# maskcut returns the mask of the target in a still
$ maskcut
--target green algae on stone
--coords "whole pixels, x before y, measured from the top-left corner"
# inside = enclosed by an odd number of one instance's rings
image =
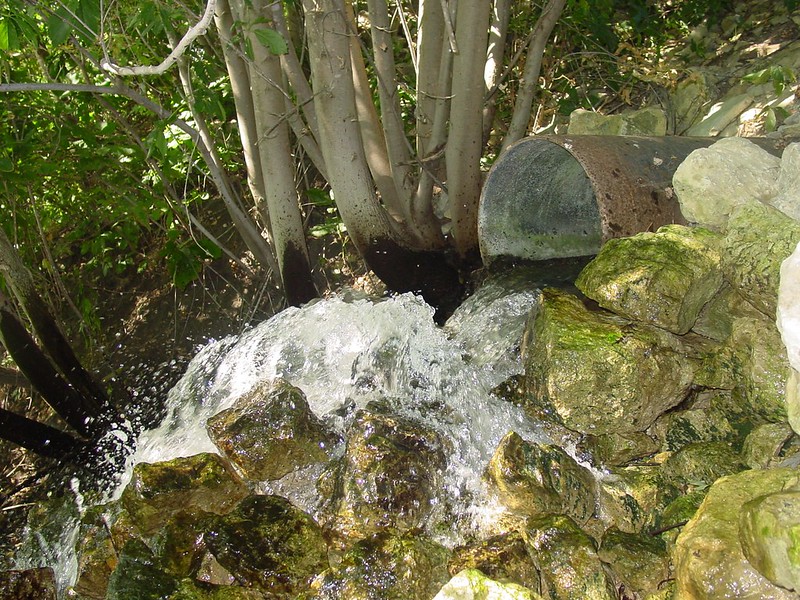
[[[748,600],[772,599],[777,600],[796,598],[796,594],[775,585],[762,575],[745,556],[740,545],[740,517],[744,504],[763,495],[779,492],[797,486],[800,481],[800,474],[792,467],[766,470],[750,470],[721,478],[712,485],[696,513],[679,534],[672,556],[675,568],[676,586],[676,597],[682,600],[734,598]]]
[[[454,576],[458,573],[465,570],[477,570],[493,580],[512,582],[535,591],[540,590],[540,577],[536,567],[526,549],[525,541],[521,533],[517,531],[513,531],[493,536],[468,545],[455,548],[448,566],[449,573]]]
[[[619,590],[623,590],[626,597],[644,598],[649,594],[656,593],[661,585],[670,577],[670,569],[669,556],[665,543],[658,538],[645,534],[627,533],[611,527],[604,534],[598,552],[599,558],[610,567]]]
[[[363,538],[386,527],[406,530],[422,527],[433,512],[447,462],[445,442],[437,432],[421,423],[402,417],[387,413],[384,406],[371,403],[366,409],[358,411],[348,433],[344,457],[320,482],[333,496],[330,500],[326,523],[346,537]]]
[[[770,318],[774,319],[777,306],[778,288],[780,277],[780,265],[794,250],[800,240],[800,223],[782,213],[778,210],[760,202],[751,201],[735,209],[730,219],[722,252],[724,277],[754,306]]]
[[[542,596],[527,588],[512,582],[502,582],[491,579],[479,570],[473,569],[466,569],[457,573],[436,595],[433,600],[541,600]]]
[[[316,578],[308,592],[302,597],[306,599],[325,600],[360,600],[364,599],[399,600],[430,600],[449,579],[447,563],[451,553],[448,549],[428,538],[418,531],[403,532],[388,529],[357,542],[347,550],[339,563]]]
[[[158,559],[144,542],[135,538],[130,540],[121,548],[117,565],[109,579],[107,595],[107,600],[162,600],[169,597],[177,588],[179,580],[164,571]]]
[[[662,499],[661,489],[663,485],[659,467],[647,465],[611,468],[598,482],[598,501],[603,522],[624,532],[637,533],[652,524],[657,510],[661,507]]]
[[[631,237],[608,240],[594,260],[581,273],[574,284],[587,296],[596,301],[603,307],[625,317],[658,326],[680,335],[685,334],[692,327],[705,304],[713,298],[723,283],[720,254],[717,249],[722,236],[701,228],[693,228],[677,225],[661,227],[656,233],[641,233]]]
[[[302,391],[283,380],[263,382],[237,400],[234,406],[221,412],[208,420],[207,429],[212,441],[227,458],[240,469],[246,478],[253,481],[276,480],[295,470],[316,462],[327,461],[332,449],[339,441],[312,412]]]
[[[580,523],[585,523],[594,513],[596,494],[596,483],[591,472],[580,465],[562,449],[553,445],[526,441],[513,431],[501,440],[486,470],[485,477],[503,504],[512,511],[531,516],[549,513],[567,514]]]
[[[704,407],[666,413],[659,418],[648,431],[663,441],[662,450],[674,452],[689,444],[697,442],[721,442],[732,443],[738,441],[739,434],[728,419],[727,412],[716,406]]]
[[[546,598],[556,598],[560,600],[614,600],[617,596],[603,564],[598,556],[593,539],[578,526],[571,518],[561,515],[547,515],[528,519],[525,530],[525,536],[528,549],[538,567],[542,577],[541,595]]]
[[[312,579],[328,566],[326,545],[321,528],[311,516],[297,508],[284,498],[277,496],[251,495],[240,502],[228,515],[214,516],[209,523],[204,539],[210,551],[221,565],[230,572],[236,580],[245,585],[256,587],[276,598],[291,598],[307,588]]]
[[[789,590],[800,591],[800,491],[787,490],[761,496],[743,504],[740,520],[739,536],[744,554],[752,565],[763,575],[773,583]]]
[[[749,434],[745,440],[742,451],[743,460],[750,468],[757,469],[770,468],[785,458],[784,449],[791,438],[796,437],[788,423],[766,423],[758,426]],[[791,449],[796,452],[796,448]]]
[[[529,322],[524,351],[526,380],[530,404],[547,406],[566,427],[575,431],[597,435],[643,431],[663,412],[677,405],[687,397],[700,364],[696,340],[687,336],[677,336],[657,327],[634,323],[607,312],[590,311],[574,296],[547,287],[542,293]]]
[[[235,585],[212,585],[189,579],[184,579],[179,582],[178,587],[166,600],[264,600],[265,596],[262,592],[256,589]]]
[[[670,456],[661,467],[661,473],[665,483],[684,491],[696,489],[704,489],[721,477],[742,471],[746,468],[739,455],[728,444],[720,442],[696,442],[685,446]]]
[[[596,466],[622,466],[634,460],[641,459],[656,453],[659,449],[658,443],[650,436],[642,432],[621,433],[611,432],[599,436],[585,435],[580,447],[590,453]]]
[[[120,504],[127,512],[131,520],[145,536],[154,533],[177,513],[195,508],[214,513],[225,513],[248,493],[246,486],[221,457],[215,454],[205,453],[158,463],[139,463],[134,467],[132,479],[123,492]]]

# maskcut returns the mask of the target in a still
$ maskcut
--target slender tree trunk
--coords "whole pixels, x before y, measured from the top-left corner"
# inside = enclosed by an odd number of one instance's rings
[[[75,454],[85,447],[85,442],[81,441],[65,432],[0,408],[0,437],[42,456],[62,461]]]
[[[484,74],[485,87],[488,92],[483,112],[483,136],[484,146],[488,141],[493,128],[496,111],[496,93],[492,93],[502,73],[504,66],[504,57],[510,17],[510,10],[511,0],[494,0],[494,4],[490,29],[486,64]]]
[[[446,156],[448,196],[453,217],[452,235],[456,251],[462,259],[468,262],[475,262],[478,258],[477,225],[478,203],[482,181],[480,162],[483,148],[482,139],[482,116],[484,93],[483,67],[485,63],[491,10],[491,0],[458,1],[456,24],[456,40],[459,53],[454,57],[450,127]]]
[[[549,0],[536,23],[527,54],[524,70],[508,132],[503,142],[503,149],[522,138],[526,134],[531,112],[533,98],[538,87],[538,82],[543,55],[548,40],[566,4],[566,0]]]

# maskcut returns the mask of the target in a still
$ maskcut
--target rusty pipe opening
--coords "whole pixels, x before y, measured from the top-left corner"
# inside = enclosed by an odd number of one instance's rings
[[[713,144],[720,138],[613,136],[566,136],[529,137],[513,144],[500,155],[488,174],[481,195],[478,217],[478,235],[483,262],[487,267],[496,262],[528,262],[595,255],[606,240],[652,230],[670,223],[686,223],[672,189],[672,178],[677,167],[693,150]],[[764,138],[749,139],[775,155],[780,153],[777,141]]]

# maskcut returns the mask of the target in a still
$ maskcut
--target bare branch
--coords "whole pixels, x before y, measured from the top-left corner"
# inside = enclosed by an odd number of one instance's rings
[[[192,27],[186,33],[174,47],[172,51],[158,66],[146,66],[124,67],[113,62],[107,55],[100,64],[103,69],[118,76],[145,75],[160,75],[167,71],[183,55],[194,40],[200,36],[205,34],[214,16],[216,8],[216,0],[208,0],[204,13],[200,20]]]

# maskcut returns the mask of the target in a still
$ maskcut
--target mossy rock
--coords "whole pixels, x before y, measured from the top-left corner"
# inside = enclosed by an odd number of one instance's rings
[[[540,595],[529,589],[512,582],[502,582],[491,579],[478,569],[466,569],[456,574],[438,593],[432,600],[543,600]]]
[[[493,580],[512,582],[538,592],[540,588],[540,578],[536,567],[526,549],[525,541],[521,533],[515,531],[493,536],[487,539],[454,549],[448,567],[449,573],[453,576],[464,570],[477,570]]]
[[[657,592],[662,584],[670,578],[670,561],[665,542],[646,533],[637,534],[622,532],[614,527],[605,532],[598,551],[599,558],[610,567],[619,590],[624,590],[624,595],[642,598]]]
[[[680,335],[687,333],[694,324],[703,307],[715,296],[723,282],[720,255],[718,249],[722,239],[720,235],[701,228],[693,228],[677,225],[661,227],[656,233],[644,232],[631,237],[608,240],[597,256],[581,273],[575,283],[582,292],[608,310],[628,318],[658,326]]]
[[[652,525],[656,513],[661,506],[663,499],[661,492],[663,485],[659,466],[632,466],[611,468],[599,481],[598,486],[599,490],[598,499],[601,513],[606,524],[626,533],[637,533]]]
[[[179,579],[167,573],[162,567],[158,558],[144,542],[135,538],[128,541],[121,549],[117,565],[109,579],[107,600],[163,600],[177,590],[179,583]]]
[[[683,491],[689,491],[705,489],[721,477],[742,471],[747,468],[741,459],[740,455],[727,444],[719,442],[697,442],[685,446],[670,456],[661,467],[661,473],[665,483]]]

